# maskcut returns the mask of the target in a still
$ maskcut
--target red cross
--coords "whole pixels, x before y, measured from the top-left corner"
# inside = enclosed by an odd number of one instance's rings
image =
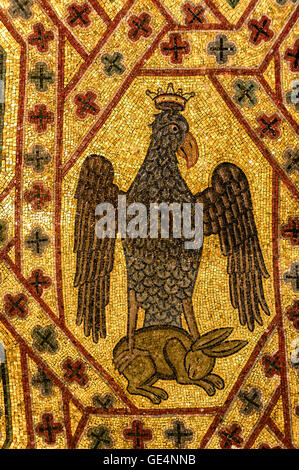
[[[48,30],[45,29],[42,23],[37,23],[33,26],[33,30],[34,32],[30,35],[28,37],[28,43],[33,46],[37,47],[38,51],[41,53],[47,52],[49,48],[49,44],[48,43],[52,40],[54,40],[54,35],[52,31]]]
[[[181,64],[183,61],[183,56],[190,52],[190,45],[188,41],[183,41],[180,33],[171,33],[169,36],[169,42],[163,42],[161,45],[161,51],[163,55],[170,56],[170,62],[174,64]]]
[[[20,293],[16,295],[13,295],[8,293],[4,297],[4,309],[7,316],[12,317],[16,315],[21,318],[25,318],[28,315],[29,311],[27,306],[28,300],[26,296],[24,294]]]
[[[279,352],[277,351],[273,356],[267,355],[263,356],[262,361],[262,363],[264,368],[264,372],[266,377],[270,378],[276,375],[280,376],[280,361]]]
[[[34,182],[32,186],[32,189],[25,191],[24,196],[25,201],[31,204],[33,209],[35,210],[39,210],[43,209],[48,202],[51,201],[51,194],[50,190],[46,188],[42,182]]]
[[[88,377],[85,373],[85,366],[81,360],[74,361],[70,359],[67,359],[63,364],[62,366],[65,371],[64,377],[69,383],[76,382],[80,385],[82,386],[86,385],[88,381]]]
[[[281,447],[280,446],[276,446],[272,447],[268,444],[266,443],[261,443],[258,448],[259,449],[281,449]]]
[[[35,125],[35,128],[36,132],[41,133],[46,131],[48,126],[54,122],[54,113],[51,111],[47,111],[47,108],[45,104],[37,104],[39,105],[35,105],[34,110],[30,111],[28,115],[28,120],[30,123]]]
[[[291,306],[287,308],[287,309],[285,313],[290,322],[292,322],[294,327],[298,330],[299,330],[299,300],[295,300]]]
[[[133,448],[136,449],[144,449],[144,442],[146,441],[150,441],[152,438],[152,431],[149,429],[143,429],[143,424],[142,422],[138,420],[134,420],[132,423],[132,427],[124,429],[123,434],[124,438],[127,440],[132,440],[133,442]]]
[[[287,48],[285,52],[284,59],[290,62],[290,68],[292,72],[298,72],[299,70],[299,39],[297,39],[294,44],[293,49],[289,48]]]
[[[185,17],[184,21],[186,25],[190,26],[195,29],[200,28],[201,24],[205,22],[204,14],[205,12],[205,8],[201,5],[194,5],[188,2],[183,5],[182,9],[183,13],[184,11]]]
[[[221,438],[220,443],[220,447],[223,449],[231,449],[233,445],[234,447],[241,448],[244,441],[242,437],[241,436],[241,430],[242,432],[241,426],[236,423],[234,423],[229,427],[227,427],[220,430],[218,434]]]
[[[52,413],[44,413],[42,416],[42,422],[37,425],[36,428],[36,432],[40,435],[44,437],[46,443],[49,444],[54,444],[56,441],[56,435],[61,432],[62,432],[63,428],[61,423],[58,423],[54,422],[54,418]]]
[[[67,21],[70,26],[73,27],[79,26],[83,28],[87,28],[91,23],[91,21],[89,18],[89,14],[91,13],[91,9],[89,5],[86,3],[82,4],[73,3],[67,7],[69,12],[69,16],[67,17]]]
[[[98,98],[96,94],[90,91],[86,92],[88,93],[82,94],[83,93],[79,94],[76,95],[74,100],[76,105],[77,105],[76,115],[81,119],[85,119],[88,114],[95,115],[99,113],[100,109],[100,107],[95,103],[95,99]]]
[[[134,15],[129,18],[128,23],[130,27],[128,34],[129,39],[130,39],[135,42],[139,40],[142,36],[146,38],[150,36],[152,33],[152,29],[149,25],[150,21],[151,21],[151,17],[148,13],[144,12],[139,15],[141,16],[136,16]]]
[[[36,293],[40,296],[42,295],[43,291],[43,290],[48,288],[52,285],[52,281],[50,277],[44,275],[44,274],[43,270],[38,268],[32,271],[31,272],[31,276],[28,278],[27,283],[35,289]]]
[[[271,139],[276,139],[280,136],[280,132],[279,127],[281,123],[281,118],[277,115],[279,114],[273,114],[270,116],[265,115],[267,114],[261,114],[257,119],[258,124],[259,122],[259,128],[258,126],[257,131],[258,133],[261,138],[267,137]]]
[[[271,19],[264,15],[259,19],[261,20],[253,19],[248,23],[248,27],[251,31],[251,35],[250,36],[249,41],[255,45],[259,45],[262,41],[266,42],[271,40],[274,35],[274,33],[269,27],[271,23]]]
[[[294,217],[296,218],[290,218],[288,219],[288,223],[282,226],[281,229],[281,234],[283,238],[290,239],[291,245],[295,246],[299,246],[299,217]]]

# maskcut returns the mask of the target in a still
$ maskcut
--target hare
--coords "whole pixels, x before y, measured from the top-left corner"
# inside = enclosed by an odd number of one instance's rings
[[[203,335],[194,342],[188,332],[175,326],[151,326],[135,331],[135,348],[141,349],[141,354],[128,364],[124,361],[128,348],[127,337],[122,338],[115,347],[113,353],[113,360],[116,367],[126,378],[128,382],[127,389],[129,393],[146,397],[155,404],[159,404],[161,399],[165,400],[169,397],[166,391],[152,385],[159,380],[175,380],[180,384],[200,386],[210,396],[214,395],[216,391],[224,388],[224,381],[220,376],[211,373],[214,367],[217,358],[230,356],[243,348],[248,342],[239,340],[224,341],[232,332],[234,328],[218,328]]]

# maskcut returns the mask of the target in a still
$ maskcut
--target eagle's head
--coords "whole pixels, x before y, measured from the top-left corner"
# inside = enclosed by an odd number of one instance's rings
[[[152,130],[152,144],[155,148],[164,150],[168,149],[172,152],[185,159],[186,159],[188,169],[195,165],[198,159],[198,148],[196,140],[189,131],[189,126],[187,121],[177,109],[166,109],[155,116],[155,121],[151,124]]]

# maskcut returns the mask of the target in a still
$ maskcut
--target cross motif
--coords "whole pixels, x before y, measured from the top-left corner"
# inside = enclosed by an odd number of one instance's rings
[[[173,64],[182,64],[184,55],[190,54],[190,45],[188,41],[182,39],[181,33],[170,33],[169,36],[169,42],[163,42],[161,45],[161,50],[162,54],[166,56],[170,56],[170,62]]]
[[[152,440],[152,431],[149,429],[143,429],[143,425],[142,421],[136,420],[132,421],[132,426],[133,427],[124,429],[123,432],[124,439],[128,440],[132,440],[134,449],[144,449],[144,442]]]
[[[183,421],[178,420],[173,422],[173,427],[165,431],[164,434],[167,439],[173,441],[175,447],[180,448],[184,448],[187,442],[188,442],[192,441],[194,433],[191,429],[185,427],[185,425]]]
[[[58,433],[62,432],[63,428],[61,423],[56,423],[54,420],[53,414],[51,413],[44,413],[42,416],[42,422],[37,425],[36,428],[36,432],[44,438],[46,443],[50,445],[50,444],[54,444],[56,442],[56,438]]]
[[[191,26],[195,28],[200,28],[200,27],[205,21],[204,12],[205,14],[205,8],[201,5],[194,5],[188,2],[183,5],[182,10],[184,12],[185,16],[184,21],[186,25]]]
[[[261,20],[253,19],[248,23],[248,27],[251,31],[251,35],[250,36],[249,41],[255,45],[259,45],[263,41],[267,42],[271,40],[274,36],[274,32],[270,29],[271,19],[264,15],[259,19]]]
[[[33,376],[32,379],[32,385],[40,390],[43,396],[47,397],[52,395],[53,391],[53,383],[45,373],[42,369],[38,368],[37,373],[37,375]]]
[[[235,102],[236,102],[241,106],[247,105],[249,107],[254,106],[257,102],[257,98],[255,93],[258,89],[259,88],[255,81],[251,80],[244,81],[244,80],[239,79],[234,82],[233,86],[236,92],[233,98]]]
[[[267,450],[276,449],[281,449],[281,447],[279,446],[275,446],[271,447],[269,444],[265,443],[261,443],[258,448],[259,449]]]
[[[234,445],[234,447],[241,448],[244,441],[242,437],[241,436],[241,432],[242,430],[240,425],[236,423],[234,423],[229,427],[223,428],[220,430],[218,434],[221,439],[220,440],[220,447],[223,449],[231,449]]]
[[[10,0],[12,4],[12,5],[8,10],[9,14],[14,18],[16,18],[20,17],[25,20],[27,20],[31,18],[33,14],[31,8],[33,4],[33,0]]]
[[[227,1],[232,8],[235,8],[238,4],[240,0],[227,0]]]
[[[286,100],[287,104],[290,104],[294,106],[296,111],[299,111],[299,80],[297,79],[292,82],[291,87],[292,87],[291,90],[286,93]]]
[[[28,74],[29,81],[35,85],[38,92],[44,92],[48,90],[48,85],[54,83],[54,74],[53,72],[49,72],[47,68],[47,64],[43,62],[39,62],[35,64],[35,68],[34,71],[30,71]]]
[[[286,283],[290,283],[292,288],[294,292],[299,292],[299,262],[292,262],[289,271],[285,271],[283,278]]]
[[[70,26],[73,27],[79,26],[83,28],[87,28],[91,23],[91,21],[89,18],[89,14],[91,13],[91,9],[89,5],[85,3],[82,5],[75,3],[73,3],[67,7],[69,12],[69,16],[67,17],[67,21]]]
[[[286,161],[285,160],[284,168],[288,174],[298,173],[299,171],[299,148],[297,149],[288,149],[285,151],[283,156]]]
[[[99,113],[100,109],[100,107],[94,102],[97,97],[95,93],[89,91],[85,94],[78,94],[76,95],[74,100],[77,107],[76,113],[79,118],[81,119],[85,119],[88,114],[95,115]]]
[[[270,116],[265,115],[267,114],[261,114],[257,119],[258,124],[259,122],[259,128],[258,126],[257,131],[258,133],[261,138],[267,137],[273,140],[278,138],[280,136],[280,132],[279,127],[281,123],[281,118],[277,115],[279,114],[273,114]]]
[[[32,166],[35,172],[40,173],[44,171],[46,165],[51,161],[51,157],[49,153],[45,152],[44,153],[43,146],[41,145],[33,145],[32,150],[31,148],[31,153],[26,154],[24,157],[24,162],[26,166]]]
[[[107,394],[102,397],[101,395],[96,395],[92,397],[92,401],[94,406],[98,408],[102,408],[106,410],[113,408],[114,403],[114,399],[112,395],[108,394]]]
[[[114,75],[114,74],[121,75],[125,70],[125,66],[120,62],[124,59],[122,54],[118,52],[114,52],[113,56],[109,54],[104,54],[101,58],[102,63],[105,65],[104,69],[104,73],[110,77]]]
[[[287,48],[285,52],[284,59],[290,62],[290,70],[293,72],[298,72],[299,70],[299,39],[297,39],[294,44],[293,48]]]
[[[28,306],[28,299],[25,295],[21,293],[14,295],[7,293],[4,297],[4,310],[6,314],[8,317],[12,317],[16,315],[21,318],[25,318],[28,314],[29,313]]]
[[[256,412],[260,411],[263,406],[261,399],[261,392],[258,388],[252,387],[249,391],[243,390],[240,391],[238,395],[239,399],[243,402],[243,406],[241,409],[241,413],[245,415],[250,415]]]
[[[149,25],[150,21],[151,21],[151,17],[148,13],[144,12],[138,16],[134,15],[129,18],[128,23],[130,27],[128,34],[129,39],[135,42],[139,40],[142,36],[146,38],[148,38],[152,33],[152,29]]]
[[[263,366],[264,368],[264,372],[266,377],[270,378],[276,375],[280,376],[281,368],[280,362],[279,351],[277,351],[273,356],[267,355],[263,356],[262,361]]]
[[[289,321],[292,322],[295,329],[299,330],[299,300],[295,300],[291,306],[287,308],[286,312],[285,313]]]
[[[41,353],[47,352],[51,354],[55,354],[59,348],[59,345],[57,339],[57,334],[53,326],[51,325],[43,327],[38,325],[32,329],[31,334],[33,340],[33,347],[37,349]]]
[[[287,224],[283,225],[281,228],[281,233],[282,237],[286,239],[290,239],[290,241],[291,245],[295,246],[299,246],[299,217],[295,217],[293,218],[289,218]]]
[[[31,272],[31,276],[28,278],[27,283],[34,288],[35,292],[40,296],[42,295],[44,289],[48,289],[52,284],[52,280],[49,276],[45,276],[43,270],[38,268],[39,269],[32,270]]]
[[[6,240],[7,239],[8,225],[6,221],[4,220],[0,220],[0,244],[3,244]]]
[[[110,436],[110,431],[107,427],[100,425],[96,427],[89,428],[87,432],[87,437],[91,440],[90,449],[108,448],[112,447],[113,442]]]
[[[82,386],[86,385],[88,381],[88,377],[85,373],[85,366],[82,361],[79,360],[75,361],[71,360],[73,359],[68,359],[63,363],[62,367],[65,371],[64,378],[70,383],[75,382]]]
[[[25,237],[25,244],[27,248],[32,250],[33,253],[39,256],[42,255],[46,248],[49,244],[50,243],[50,239],[48,235],[44,233],[40,227],[37,227],[32,230],[31,230],[30,234]]]
[[[46,188],[42,182],[34,182],[32,186],[32,189],[25,191],[24,196],[24,200],[32,205],[33,210],[42,210],[49,201],[51,201],[51,194],[50,190]]]
[[[52,31],[47,31],[44,27],[42,23],[37,23],[33,25],[33,32],[32,34],[28,36],[28,43],[33,46],[35,46],[40,53],[43,53],[48,52],[49,48],[49,44],[48,43],[53,40],[54,40],[54,35]]]
[[[228,41],[226,36],[221,34],[216,36],[216,38],[215,42],[210,42],[208,45],[208,49],[207,47],[208,54],[213,55],[215,56],[217,63],[221,64],[225,64],[227,62],[230,55],[235,55],[237,51],[236,47],[234,43]]]
[[[34,110],[30,111],[28,115],[28,120],[30,123],[35,125],[35,129],[37,133],[41,133],[46,131],[48,126],[54,122],[54,113],[51,111],[47,111],[47,108],[45,104],[38,104],[37,106],[36,104]]]

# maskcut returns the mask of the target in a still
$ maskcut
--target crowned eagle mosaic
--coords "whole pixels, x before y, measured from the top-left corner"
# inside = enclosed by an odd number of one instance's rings
[[[197,143],[182,112],[187,102],[194,94],[176,90],[170,83],[165,91],[159,89],[157,93],[147,92],[158,111],[151,125],[152,132],[148,149],[143,162],[134,180],[125,194],[114,182],[113,166],[107,157],[94,154],[87,157],[82,165],[75,195],[77,207],[74,231],[75,238],[76,268],[74,285],[78,290],[77,325],[82,325],[86,336],[92,336],[94,343],[106,337],[105,309],[109,303],[110,276],[114,263],[115,237],[99,238],[96,234],[97,215],[95,211],[98,204],[107,202],[116,207],[120,195],[126,195],[126,205],[142,203],[149,211],[151,204],[201,203],[203,208],[203,238],[218,234],[222,254],[227,260],[227,280],[229,285],[231,304],[239,317],[240,324],[252,332],[256,324],[263,325],[263,314],[270,315],[263,291],[263,280],[269,277],[265,265],[259,241],[249,185],[246,175],[238,166],[224,161],[213,170],[210,186],[203,191],[193,194],[180,173],[178,159],[183,156],[189,169],[196,164],[199,154]],[[192,249],[185,248],[186,236],[176,237],[171,230],[168,238],[159,237],[153,238],[148,233],[141,237],[123,237],[122,242],[126,263],[128,294],[128,311],[127,334],[115,347],[113,354],[116,367],[127,379],[129,393],[143,395],[155,403],[167,398],[166,392],[152,385],[159,379],[175,380],[179,383],[199,385],[210,395],[224,387],[223,379],[212,372],[216,358],[230,356],[246,346],[246,341],[237,340],[227,341],[227,337],[232,333],[232,328],[219,328],[202,335],[198,328],[192,302],[192,298],[203,252],[203,245]],[[143,327],[137,331],[137,318],[140,308],[145,312]],[[189,331],[182,329],[183,315]]]

